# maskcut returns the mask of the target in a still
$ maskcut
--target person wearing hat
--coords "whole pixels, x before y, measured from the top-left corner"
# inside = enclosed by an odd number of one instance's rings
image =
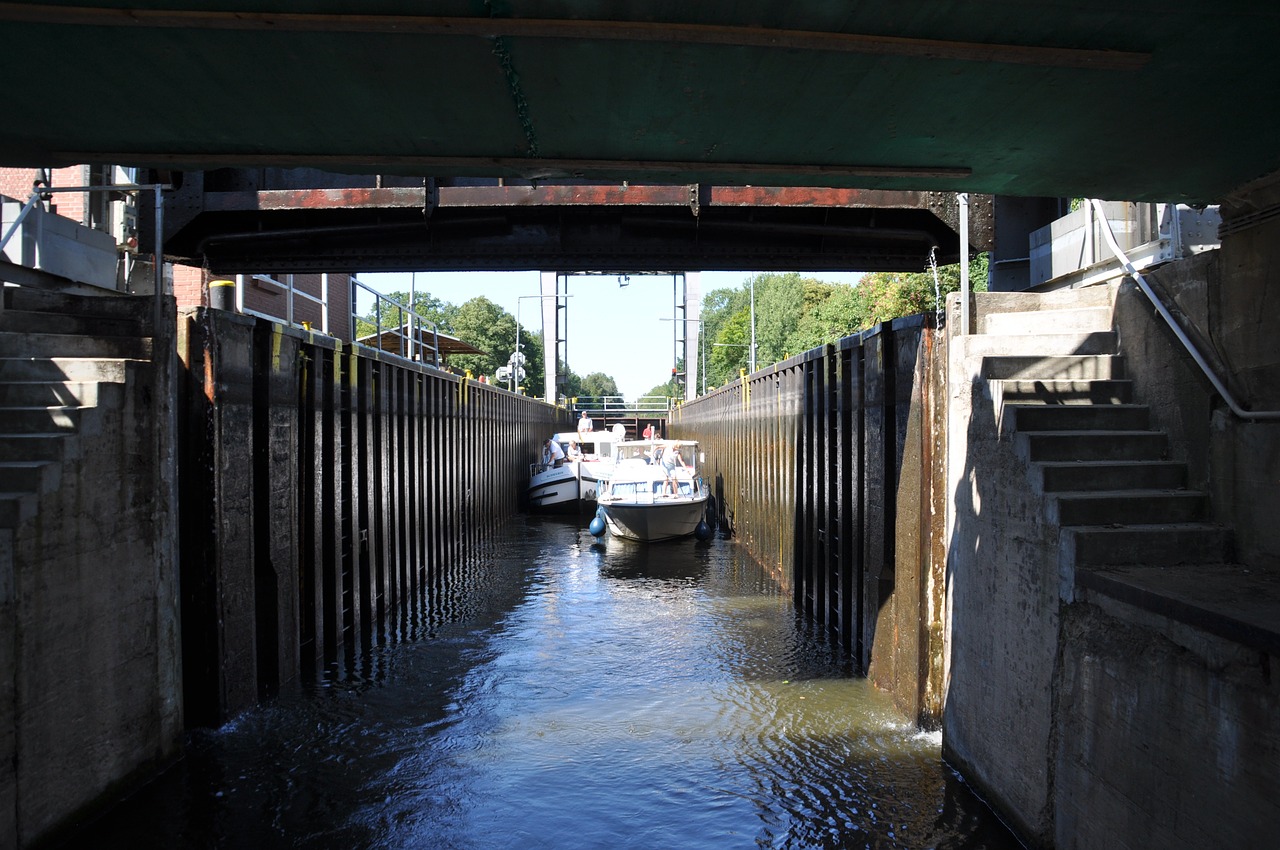
[[[544,446],[542,460],[544,466],[560,467],[564,464],[565,460],[564,452],[557,442],[552,438],[547,438],[544,442]]]

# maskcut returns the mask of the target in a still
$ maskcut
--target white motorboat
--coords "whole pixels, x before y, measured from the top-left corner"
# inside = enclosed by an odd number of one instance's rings
[[[612,431],[557,432],[550,438],[556,445],[562,458],[553,457],[556,453],[545,448],[539,462],[530,465],[530,482],[527,490],[528,502],[531,510],[547,512],[571,512],[595,503],[601,480],[607,478],[613,469],[615,448],[624,438],[625,434]],[[570,457],[575,446],[579,454],[575,457]]]
[[[698,465],[704,460],[697,450],[698,442],[688,440],[625,441],[618,445],[612,476],[598,494],[599,518],[603,518],[603,526],[592,525],[592,533],[598,536],[606,528],[615,536],[648,542],[653,542],[687,536],[696,532],[703,521],[709,493],[698,473]]]

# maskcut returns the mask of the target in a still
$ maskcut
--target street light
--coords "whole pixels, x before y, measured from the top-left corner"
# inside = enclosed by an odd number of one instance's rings
[[[749,370],[753,375],[756,370],[756,353],[757,349],[756,338],[755,305],[755,295],[754,293],[755,281],[754,275],[750,280],[750,307],[751,341],[749,355]]]
[[[524,361],[518,363],[514,362],[520,358],[524,358],[521,352],[520,335],[521,326],[520,315],[520,301],[532,299],[555,299],[573,297],[568,294],[553,294],[551,295],[536,295],[518,296],[517,300],[516,323],[516,335],[515,350],[509,363],[512,367],[509,379],[509,390],[514,391],[512,381],[516,381],[515,385],[519,385],[516,379],[517,372]]]

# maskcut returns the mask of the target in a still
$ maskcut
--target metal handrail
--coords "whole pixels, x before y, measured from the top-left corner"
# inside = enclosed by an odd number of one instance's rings
[[[149,189],[154,192],[154,220],[155,224],[154,261],[153,327],[158,328],[163,315],[164,279],[164,218],[163,191],[173,189],[170,184],[157,183],[151,184],[120,183],[114,184],[75,186],[43,186],[34,190],[11,226],[0,241],[1,252],[30,211],[48,195],[55,192],[138,192]],[[3,309],[3,299],[0,297],[0,309]]]
[[[400,355],[411,360],[422,360],[421,353],[422,348],[430,348],[433,366],[440,367],[440,349],[438,325],[407,306],[381,293],[352,277],[351,322],[353,340],[358,317],[355,307],[355,290],[360,288],[374,297],[375,334],[378,341],[375,347],[382,351],[383,317],[383,302],[386,302],[388,311],[397,313],[398,320],[394,327],[388,324],[385,329],[400,340]],[[433,346],[423,345],[422,334],[428,326],[433,339]]]
[[[314,303],[318,306],[321,317],[321,333],[330,334],[328,274],[321,274],[321,294],[317,297],[294,285],[294,277],[291,273],[285,282],[265,274],[236,275],[236,311],[242,314],[256,316],[273,321],[280,321],[282,317],[261,311],[256,311],[246,306],[246,286],[249,281],[255,281],[279,288],[287,296],[284,320],[290,327],[309,327],[309,323],[305,323],[295,320],[295,302],[300,299]]]
[[[1240,405],[1223,381],[1219,378],[1203,355],[1182,328],[1141,273],[1137,270],[1117,241],[1100,200],[1090,199],[1091,206],[1105,226],[1100,231],[1127,275],[1133,278],[1218,393],[1237,417],[1247,420],[1280,420],[1280,411],[1251,411]]]
[[[670,409],[670,398],[666,396],[642,396],[634,402],[626,402],[623,396],[601,396],[599,397],[577,397],[572,405],[573,412],[598,413],[603,416],[644,413],[668,413]]]

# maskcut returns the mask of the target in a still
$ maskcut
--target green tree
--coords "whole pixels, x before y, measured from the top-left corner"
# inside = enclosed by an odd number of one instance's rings
[[[486,375],[493,379],[499,367],[506,365],[516,346],[516,321],[512,315],[484,296],[476,296],[457,308],[453,320],[452,334],[485,353],[478,355],[456,355],[450,358],[450,365],[459,370],[470,370],[474,376]],[[520,346],[527,359],[524,367],[527,374],[521,385],[531,389],[543,387],[543,361],[541,333],[532,333],[522,328],[520,332]]]
[[[619,396],[620,392],[614,378],[601,372],[592,372],[581,379],[580,395],[588,397]]]
[[[405,291],[387,292],[385,298],[394,303],[408,306],[425,319],[437,324],[439,332],[452,333],[453,321],[459,308],[424,291],[416,292],[410,306],[410,293]],[[355,337],[359,338],[375,333],[379,322],[383,330],[401,326],[408,322],[408,316],[404,311],[393,306],[385,300],[379,300],[362,316],[356,318]]]

